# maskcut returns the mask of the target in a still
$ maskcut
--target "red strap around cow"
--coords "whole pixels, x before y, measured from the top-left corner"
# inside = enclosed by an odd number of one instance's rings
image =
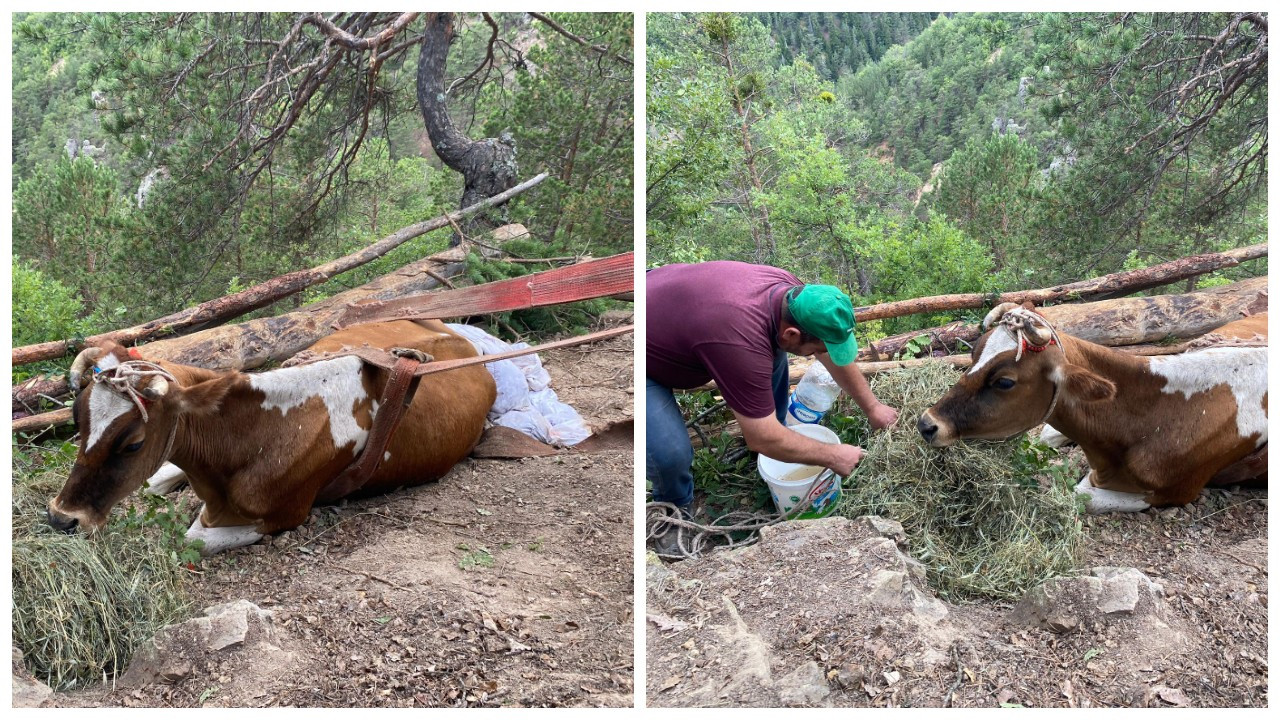
[[[384,388],[380,403],[365,445],[359,456],[344,470],[317,494],[316,501],[323,503],[334,502],[349,495],[364,486],[378,468],[384,457],[385,450],[406,409],[410,405],[421,378],[415,372],[421,363],[431,360],[429,355],[419,353],[415,355],[398,355]]]

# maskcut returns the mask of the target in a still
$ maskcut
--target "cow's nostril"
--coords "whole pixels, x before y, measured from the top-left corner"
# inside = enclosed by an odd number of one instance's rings
[[[48,524],[56,530],[69,534],[75,533],[79,522],[77,518],[58,515],[48,509],[46,513]]]
[[[917,425],[918,429],[922,436],[927,441],[931,441],[938,431],[938,426],[928,419],[927,415],[922,415],[919,419]]]

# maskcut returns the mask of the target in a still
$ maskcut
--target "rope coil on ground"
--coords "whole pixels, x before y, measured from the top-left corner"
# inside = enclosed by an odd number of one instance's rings
[[[749,546],[758,541],[760,530],[794,518],[809,509],[813,498],[807,498],[785,515],[763,512],[733,511],[712,520],[706,525],[686,518],[680,507],[668,502],[649,502],[646,506],[646,543],[669,532],[676,532],[676,552],[655,552],[660,558],[680,560],[699,557],[708,552],[718,549],[732,549]],[[744,539],[734,539],[733,533],[749,533]],[[715,542],[720,537],[724,542]]]

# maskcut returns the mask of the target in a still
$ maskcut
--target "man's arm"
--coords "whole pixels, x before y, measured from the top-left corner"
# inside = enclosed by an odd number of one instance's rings
[[[743,431],[743,438],[751,450],[781,461],[817,465],[829,468],[842,476],[848,475],[859,462],[863,453],[862,449],[852,445],[823,443],[786,428],[773,415],[760,418],[748,418],[734,411],[734,415]]]
[[[813,356],[825,366],[840,387],[862,410],[868,418],[873,429],[882,429],[894,425],[898,417],[898,410],[880,402],[873,393],[868,382],[856,362],[843,366],[838,366],[830,359],[829,354],[824,352]]]

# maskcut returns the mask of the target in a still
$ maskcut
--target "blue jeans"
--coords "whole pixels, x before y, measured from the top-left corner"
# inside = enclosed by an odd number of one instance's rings
[[[667,502],[686,508],[693,502],[692,448],[684,420],[671,389],[646,378],[646,477],[652,486],[652,501]],[[789,396],[789,376],[786,351],[778,350],[775,356],[772,379],[774,399],[778,421],[784,422]]]

